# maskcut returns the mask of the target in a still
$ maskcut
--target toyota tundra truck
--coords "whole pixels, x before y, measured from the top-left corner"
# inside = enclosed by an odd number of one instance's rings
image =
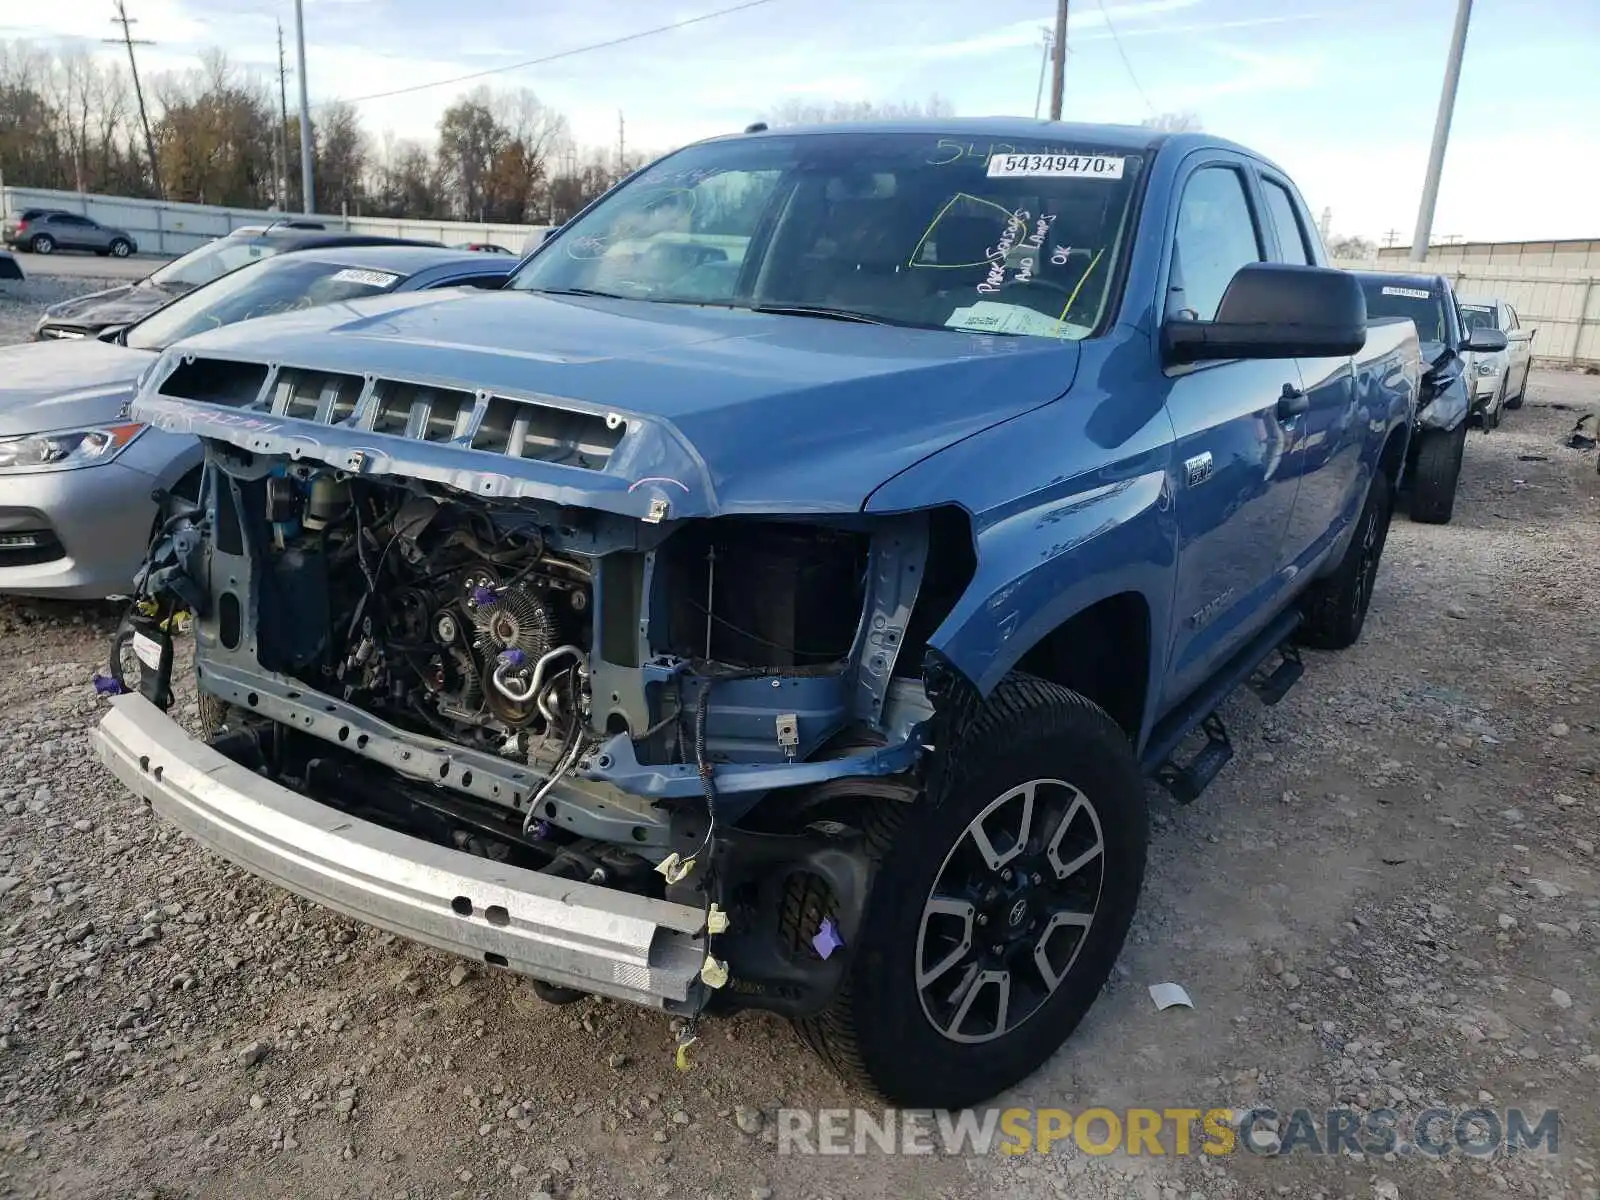
[[[1246,148],[1204,135],[1017,119],[750,130],[683,148],[634,174],[550,237],[499,292],[390,296],[265,319],[197,336],[165,351],[142,382],[129,418],[204,441],[203,497],[159,529],[116,651],[124,686],[96,731],[98,754],[119,780],[196,840],[271,882],[369,924],[528,978],[551,1001],[604,994],[680,1016],[686,1048],[703,1015],[749,1007],[779,1013],[835,1069],[903,1105],[960,1108],[1018,1082],[1061,1046],[1101,990],[1130,926],[1145,869],[1147,779],[1192,802],[1232,754],[1218,706],[1239,685],[1274,702],[1305,670],[1299,647],[1349,647],[1366,619],[1414,418],[1421,358],[1409,320],[1369,321],[1358,279],[1327,267],[1308,209],[1285,172]],[[168,716],[178,626],[192,628],[203,741]]]

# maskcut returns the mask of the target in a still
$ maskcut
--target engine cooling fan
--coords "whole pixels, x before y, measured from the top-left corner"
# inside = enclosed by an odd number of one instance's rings
[[[522,587],[513,587],[497,592],[481,587],[474,589],[467,603],[476,631],[475,648],[494,656],[506,649],[518,649],[535,661],[553,647],[553,627],[550,613],[538,598]]]

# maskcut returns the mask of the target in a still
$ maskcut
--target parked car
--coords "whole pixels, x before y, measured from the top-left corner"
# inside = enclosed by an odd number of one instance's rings
[[[1411,518],[1422,523],[1445,524],[1452,518],[1470,416],[1474,410],[1470,355],[1502,352],[1506,346],[1506,336],[1492,329],[1468,330],[1463,324],[1451,283],[1443,276],[1358,272],[1369,316],[1408,318],[1417,326],[1425,367],[1405,474],[1409,482]]]
[[[27,344],[0,349],[0,592],[66,598],[95,598],[127,593],[147,548],[158,509],[152,488],[193,497],[202,451],[193,437],[151,429],[125,413],[137,380],[166,346],[192,333],[275,312],[388,292],[500,283],[513,265],[445,249],[394,247],[326,247],[254,263],[190,292],[124,329],[107,331],[102,338]]]
[[[1515,410],[1522,406],[1531,367],[1532,341],[1536,330],[1523,327],[1514,307],[1499,298],[1463,299],[1459,301],[1463,322],[1469,334],[1483,328],[1500,330],[1506,337],[1507,345],[1504,351],[1474,354],[1471,372],[1475,390],[1475,396],[1485,427],[1491,429],[1499,426],[1505,410]]]
[[[227,236],[231,237],[257,235],[275,229],[289,229],[311,231],[323,231],[327,228],[324,222],[309,218],[297,217],[279,218],[262,225],[247,225],[234,228]]]
[[[230,235],[210,242],[158,268],[144,279],[87,294],[48,307],[35,328],[36,340],[91,338],[107,327],[131,323],[186,292],[250,262],[286,252],[343,246],[385,245],[438,247],[440,243],[361,234],[307,232],[278,226],[249,236]]]
[[[138,252],[137,241],[126,230],[104,225],[86,216],[57,210],[29,208],[24,210],[15,220],[7,220],[2,228],[5,245],[43,255],[54,253],[57,249],[92,251],[103,256],[125,257]]]
[[[21,281],[26,278],[20,263],[11,252],[0,251],[0,280]]]
[[[1133,915],[1146,859],[1145,773],[1192,800],[1232,753],[1217,705],[1263,664],[1271,702],[1302,672],[1294,641],[1344,648],[1360,636],[1377,574],[1422,370],[1410,321],[1368,321],[1357,279],[1326,267],[1311,215],[1284,172],[1244,148],[1203,135],[993,119],[764,132],[694,144],[641,171],[562,229],[497,294],[374,298],[201,335],[169,347],[143,382],[132,418],[203,439],[209,481],[204,504],[156,543],[123,635],[136,657],[96,743],[116,776],[198,840],[286,887],[372,924],[535,978],[549,998],[593,991],[685,1015],[688,1040],[706,1006],[765,1008],[791,1018],[830,1063],[904,1105],[963,1108],[1019,1081],[1056,1050],[1106,981]],[[166,717],[176,610],[192,611],[208,745]],[[1201,727],[1207,746],[1191,761],[1178,747]]]
[[[515,252],[506,247],[497,244],[484,242],[464,242],[455,245],[455,248],[469,251],[507,255],[514,255]]]

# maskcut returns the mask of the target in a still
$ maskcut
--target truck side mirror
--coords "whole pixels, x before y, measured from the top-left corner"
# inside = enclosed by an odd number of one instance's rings
[[[1167,320],[1162,332],[1164,357],[1171,363],[1229,359],[1273,359],[1347,356],[1358,352],[1366,344],[1367,324],[1365,297],[1355,276],[1337,269],[1274,263],[1250,263],[1234,274],[1212,321]]]

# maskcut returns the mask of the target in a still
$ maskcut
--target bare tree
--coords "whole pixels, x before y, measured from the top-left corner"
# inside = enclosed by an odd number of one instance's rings
[[[792,98],[776,103],[764,119],[771,125],[819,124],[859,121],[950,117],[954,115],[953,105],[945,98],[935,93],[924,102],[908,101],[875,102],[868,100],[849,101],[839,100],[823,103]]]
[[[1198,132],[1203,130],[1202,120],[1197,113],[1187,110],[1179,112],[1164,112],[1139,122],[1144,127],[1165,132],[1177,133],[1186,132]]]
[[[272,195],[272,141],[277,122],[267,88],[258,78],[240,73],[219,50],[204,53],[201,67],[181,77],[167,76],[158,80],[154,89],[161,112],[154,128],[162,177],[169,197],[211,204],[261,206]]]
[[[334,102],[323,107],[313,125],[316,161],[314,176],[319,198],[330,212],[343,206],[359,211],[362,198],[362,183],[371,142],[360,126],[359,117],[354,106],[344,102]]]
[[[1375,242],[1359,236],[1334,236],[1329,239],[1327,251],[1331,258],[1346,260],[1364,260],[1377,258],[1377,247]]]

